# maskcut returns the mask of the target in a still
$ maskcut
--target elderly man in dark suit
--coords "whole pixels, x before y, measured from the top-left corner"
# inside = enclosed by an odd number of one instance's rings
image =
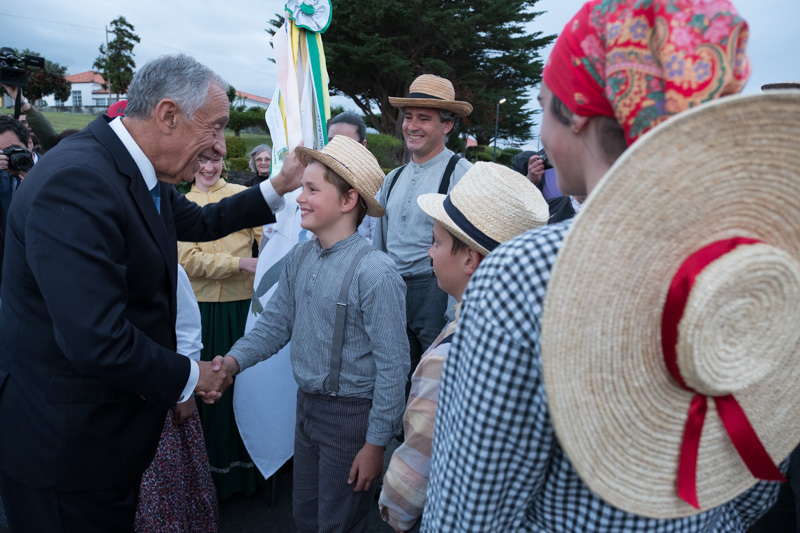
[[[185,55],[160,58],[139,69],[129,89],[129,103],[124,118],[99,117],[81,132],[65,140],[38,163],[18,189],[8,215],[0,324],[0,487],[12,531],[132,531],[140,477],[154,455],[167,409],[195,391],[212,403],[232,378],[212,362],[194,362],[175,352],[177,240],[200,241],[216,239],[233,231],[274,221],[273,212],[283,206],[282,194],[297,187],[303,168],[290,157],[279,177],[203,209],[186,200],[171,185],[194,175],[200,152],[226,153],[223,132],[228,119],[227,84],[207,68]]]

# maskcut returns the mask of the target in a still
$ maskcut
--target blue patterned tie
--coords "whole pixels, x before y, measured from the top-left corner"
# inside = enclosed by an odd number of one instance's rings
[[[156,184],[151,190],[150,188],[150,193],[153,199],[158,212],[159,212],[160,215],[160,188],[158,183],[156,183]]]

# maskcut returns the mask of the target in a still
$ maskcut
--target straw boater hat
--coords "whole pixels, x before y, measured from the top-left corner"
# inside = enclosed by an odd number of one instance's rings
[[[454,112],[463,118],[467,116],[472,112],[473,107],[469,102],[455,100],[455,91],[453,85],[448,79],[429,74],[423,74],[414,80],[410,86],[408,96],[404,98],[398,97],[389,97],[389,101],[392,106],[400,108],[411,107],[417,107],[442,109]]]
[[[648,517],[669,518],[692,515],[727,502],[758,482],[745,464],[745,458],[762,479],[781,479],[775,468],[800,442],[800,227],[800,92],[773,91],[763,94],[723,98],[682,113],[642,136],[609,170],[577,216],[560,251],[548,287],[542,322],[542,364],[549,409],[559,442],[584,482],[599,496],[620,509]],[[730,438],[721,420],[738,425],[741,436]],[[742,409],[753,431],[748,432],[736,405]],[[695,487],[699,509],[689,505]],[[708,405],[704,421],[696,412]],[[750,447],[740,457],[739,446]]]
[[[549,208],[540,191],[524,176],[504,166],[486,162],[478,162],[468,170],[447,195],[433,193],[419,196],[417,201],[422,210],[438,222],[459,239],[485,256],[489,254],[497,245],[532,228],[546,224],[549,217]]]
[[[337,135],[329,141],[327,145],[319,151],[304,147],[295,148],[299,160],[306,166],[313,160],[318,161],[331,169],[355,189],[364,200],[367,206],[367,216],[382,217],[385,213],[383,208],[375,198],[385,178],[383,171],[372,153],[365,147],[351,138],[341,135]]]

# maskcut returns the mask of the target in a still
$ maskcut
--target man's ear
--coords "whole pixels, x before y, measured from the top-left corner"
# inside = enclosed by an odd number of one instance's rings
[[[464,271],[465,275],[470,276],[476,271],[484,256],[474,249],[472,248],[467,248],[467,257],[464,263]]]
[[[29,137],[28,141],[27,146],[28,151],[33,151],[34,146],[33,143],[32,139]]]
[[[445,132],[446,135],[451,133],[452,132],[454,128],[455,122],[451,120],[447,120],[449,121],[446,121]],[[449,129],[448,127],[447,125],[449,125]]]
[[[151,118],[155,120],[159,129],[163,134],[168,135],[177,128],[180,110],[177,104],[170,98],[164,98],[157,103],[151,114]]]

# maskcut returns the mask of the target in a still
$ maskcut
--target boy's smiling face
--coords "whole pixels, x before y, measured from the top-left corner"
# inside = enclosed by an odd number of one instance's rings
[[[342,209],[345,201],[334,185],[326,181],[324,177],[326,166],[313,160],[305,169],[302,179],[302,193],[298,196],[297,201],[301,211],[301,226],[310,231],[316,233],[333,225],[340,220],[343,214]]]

